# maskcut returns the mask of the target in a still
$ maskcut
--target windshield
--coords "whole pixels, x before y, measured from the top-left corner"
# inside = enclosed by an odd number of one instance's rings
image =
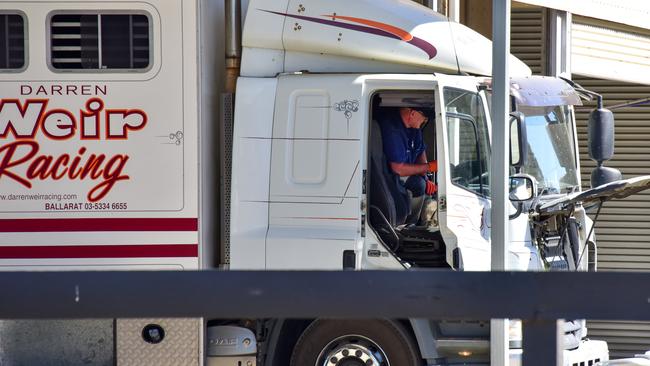
[[[524,114],[525,119],[528,149],[527,161],[521,172],[531,175],[538,181],[540,191],[548,194],[570,192],[578,185],[574,140],[574,133],[571,121],[569,108],[565,106],[537,107],[520,106],[518,109]]]

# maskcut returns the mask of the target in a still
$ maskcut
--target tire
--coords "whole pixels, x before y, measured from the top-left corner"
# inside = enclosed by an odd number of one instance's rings
[[[422,360],[417,351],[416,345],[409,333],[399,323],[381,318],[380,320],[317,320],[310,324],[300,337],[293,351],[290,364],[292,366],[422,366]]]

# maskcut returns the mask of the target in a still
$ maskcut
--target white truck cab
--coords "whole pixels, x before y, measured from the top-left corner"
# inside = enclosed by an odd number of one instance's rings
[[[255,98],[238,97],[235,113],[234,155],[244,163],[234,165],[231,240],[231,268],[252,269],[342,269],[343,257],[352,255],[354,269],[402,268],[411,266],[448,267],[455,255],[471,270],[489,269],[489,206],[489,113],[484,96],[473,77],[424,74],[300,74],[281,75],[271,80],[242,78],[238,82],[238,96],[255,94]],[[436,110],[423,132],[429,158],[437,160],[440,168],[435,178],[438,188],[434,225],[404,229],[405,212],[392,212],[386,201],[393,199],[390,179],[382,169],[381,133],[376,117],[399,106],[425,105]],[[437,258],[420,261],[416,255],[410,263],[395,253],[417,243],[430,245],[431,255]],[[271,159],[257,161],[262,148]],[[460,256],[460,248],[468,253],[465,262]]]

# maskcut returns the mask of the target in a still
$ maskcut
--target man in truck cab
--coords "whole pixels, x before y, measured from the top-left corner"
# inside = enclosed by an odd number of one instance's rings
[[[406,201],[410,213],[406,221],[407,224],[417,224],[426,196],[430,196],[437,191],[437,185],[427,177],[427,173],[437,172],[437,161],[429,162],[426,155],[426,146],[423,140],[422,129],[428,121],[429,116],[433,115],[431,108],[415,107],[401,107],[392,109],[379,118],[383,143],[384,154],[402,197],[395,197],[396,200]]]

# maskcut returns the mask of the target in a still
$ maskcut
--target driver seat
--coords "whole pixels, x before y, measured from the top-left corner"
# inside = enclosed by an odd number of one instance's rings
[[[382,240],[391,246],[391,250],[396,251],[399,247],[402,240],[402,236],[396,232],[395,228],[405,223],[409,213],[408,201],[406,198],[400,199],[403,195],[398,188],[392,172],[389,171],[387,160],[384,154],[381,127],[377,121],[373,120],[371,124],[370,143],[370,158],[371,162],[370,173],[371,184],[369,188],[370,193],[369,218],[372,225],[376,229]]]

